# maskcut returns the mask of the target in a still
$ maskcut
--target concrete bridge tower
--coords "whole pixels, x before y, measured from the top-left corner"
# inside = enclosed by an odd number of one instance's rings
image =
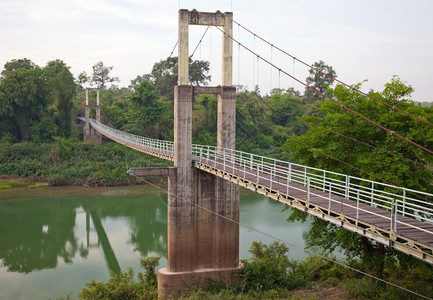
[[[98,132],[92,127],[90,126],[89,117],[90,111],[90,107],[95,107],[96,114],[95,119],[100,122],[100,108],[99,89],[95,88],[86,88],[86,93],[85,114],[84,136],[84,141],[92,141],[98,143],[102,143],[102,135]],[[96,103],[94,104],[89,104],[89,92],[91,92],[92,91],[96,91]]]
[[[232,13],[228,12],[205,13],[194,10],[190,11],[181,9],[179,13],[178,83],[174,91],[174,167],[169,169],[168,194],[168,266],[158,271],[158,287],[160,299],[175,296],[177,292],[197,284],[206,285],[205,278],[212,278],[218,281],[230,281],[232,272],[240,268],[239,259],[239,225],[227,219],[239,221],[239,189],[235,184],[192,167],[192,103],[194,94],[217,94],[218,100],[217,147],[235,149],[235,118],[236,114],[235,89],[232,85],[233,44],[231,39],[232,33]],[[188,31],[189,25],[201,25],[220,26],[227,35],[223,34],[222,75],[222,85],[217,87],[197,87],[189,85],[189,68]],[[206,210],[214,211],[216,215]]]

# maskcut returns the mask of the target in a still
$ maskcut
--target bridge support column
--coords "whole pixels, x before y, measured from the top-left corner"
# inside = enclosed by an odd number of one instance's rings
[[[158,290],[160,298],[176,297],[179,291],[201,286],[208,284],[207,277],[216,281],[233,282],[232,273],[239,268],[239,228],[237,224],[226,219],[226,217],[239,222],[239,190],[235,185],[208,173],[192,168],[192,108],[193,88],[189,86],[176,86],[175,91],[175,137],[175,161],[174,168],[170,168],[168,184],[169,193],[168,198],[168,266],[158,271]],[[229,103],[219,118],[221,122],[234,122],[235,112],[226,111],[234,108],[234,89],[228,88],[228,92],[220,98]],[[234,124],[226,124],[219,129],[223,144],[229,144],[234,145]]]
[[[85,117],[84,134],[83,132],[84,141],[90,141],[98,143],[102,143],[102,135],[93,128],[90,125],[90,107],[95,107],[95,119],[100,122],[100,106],[99,91],[100,90],[96,89],[87,88],[86,91]],[[89,91],[95,91],[97,92],[96,101],[96,105],[89,105]]]
[[[189,72],[188,29],[189,24],[200,25],[221,26],[228,35],[232,36],[232,13],[207,13],[195,11],[179,10],[178,85],[174,89],[174,168],[169,170],[168,190],[168,266],[158,271],[158,292],[160,298],[176,297],[179,291],[193,288],[197,286],[202,287],[208,284],[207,278],[228,283],[234,280],[232,273],[241,267],[239,262],[239,220],[239,190],[237,186],[220,178],[192,167],[192,101],[195,88],[188,85]],[[207,92],[212,91],[218,93],[218,113],[217,146],[231,149],[235,149],[235,89],[232,85],[232,40],[224,35],[223,42],[223,54],[222,87],[214,88],[197,88],[197,91]]]
[[[215,211],[220,213],[230,219],[219,218],[216,230],[216,244],[220,246],[216,249],[221,253],[216,255],[225,261],[220,262],[222,268],[239,263],[239,225],[232,220],[239,222],[239,205],[240,199],[239,188],[236,184],[219,177],[214,176],[215,180],[215,199],[216,207]],[[235,149],[236,113],[236,107],[235,96],[236,88],[231,86],[222,86],[221,91],[218,95],[218,108],[217,131],[217,147],[229,149]],[[230,151],[226,151],[226,155],[231,155]]]

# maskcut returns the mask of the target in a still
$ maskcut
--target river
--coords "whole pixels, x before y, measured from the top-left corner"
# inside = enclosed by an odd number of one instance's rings
[[[106,281],[109,277],[109,270],[124,270],[131,265],[135,272],[142,271],[139,265],[139,256],[157,255],[161,256],[160,267],[166,266],[167,238],[167,204],[166,186],[161,185],[159,189],[151,186],[138,186],[94,188],[78,187],[46,187],[39,189],[17,188],[9,190],[0,190],[0,299],[44,299],[71,296],[76,299],[85,282],[95,277],[96,281]],[[305,246],[303,235],[310,223],[286,223],[290,211],[281,212],[283,205],[260,195],[241,189],[240,216],[241,224],[267,233],[301,247]],[[260,240],[269,244],[272,239],[249,228],[240,226],[240,258],[250,258],[248,250],[252,242]],[[290,247],[290,258],[301,259],[307,255],[301,250]]]

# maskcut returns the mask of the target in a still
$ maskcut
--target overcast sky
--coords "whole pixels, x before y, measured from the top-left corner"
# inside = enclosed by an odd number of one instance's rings
[[[76,77],[82,70],[90,74],[94,64],[102,60],[105,65],[114,67],[112,75],[121,78],[120,86],[127,86],[132,78],[150,72],[154,63],[168,56],[177,40],[177,12],[179,8],[194,9],[201,11],[233,11],[235,20],[288,52],[309,63],[322,60],[335,69],[340,79],[350,84],[368,80],[363,86],[363,90],[382,90],[385,83],[389,82],[393,75],[397,75],[416,89],[412,99],[420,101],[433,101],[433,96],[430,91],[433,81],[433,0],[427,0],[269,0],[265,1],[245,0],[109,0],[0,0],[0,69],[9,60],[26,57],[42,67],[51,59],[61,59],[67,63]],[[269,92],[271,87],[294,87],[299,90],[303,88],[264,64],[246,52],[234,45],[234,84],[242,84],[250,89],[258,83],[262,94]],[[234,25],[234,36],[253,48],[285,70],[304,80],[308,71],[290,59],[279,54]],[[194,58],[211,61],[212,85],[221,83],[221,33],[213,27],[206,35]],[[194,49],[205,27],[191,25],[190,52]]]

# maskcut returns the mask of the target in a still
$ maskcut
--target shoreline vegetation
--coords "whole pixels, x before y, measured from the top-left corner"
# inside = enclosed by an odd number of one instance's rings
[[[250,248],[251,258],[242,260],[244,268],[234,273],[234,285],[209,280],[207,287],[202,288],[194,287],[178,295],[178,299],[217,299],[306,299],[310,300],[317,299],[323,300],[330,299],[418,299],[415,295],[356,272],[343,266],[315,256],[309,257],[301,261],[289,259],[289,248],[283,243],[275,241],[268,245],[258,242],[253,242]],[[93,279],[85,283],[85,287],[77,294],[80,299],[158,299],[156,269],[159,261],[159,257],[140,258],[140,263],[145,272],[136,275],[131,267],[117,274],[112,272],[110,279],[106,282],[97,282]],[[430,275],[422,274],[418,268],[408,268],[401,265],[396,268],[392,265],[386,268],[384,274],[386,280],[410,290],[415,290],[428,297],[433,295]],[[362,261],[356,257],[342,262],[354,269],[362,269]],[[71,299],[70,295],[65,299]]]
[[[41,185],[62,186],[72,185],[93,186],[110,186],[142,184],[142,182],[126,172],[129,167],[154,167],[169,166],[170,162],[149,156],[127,148],[121,145],[105,141],[100,145],[82,142],[75,139],[58,138],[55,142],[40,144],[25,142],[10,144],[0,143],[0,189],[27,186],[31,188],[41,187]],[[145,178],[150,181],[165,180],[158,177]]]
[[[4,180],[0,179],[0,190],[6,189],[10,189],[20,187],[26,187],[30,189],[37,188],[41,188],[44,186],[49,185],[46,183],[34,182],[33,184],[29,181],[19,181],[18,179],[16,180]]]

